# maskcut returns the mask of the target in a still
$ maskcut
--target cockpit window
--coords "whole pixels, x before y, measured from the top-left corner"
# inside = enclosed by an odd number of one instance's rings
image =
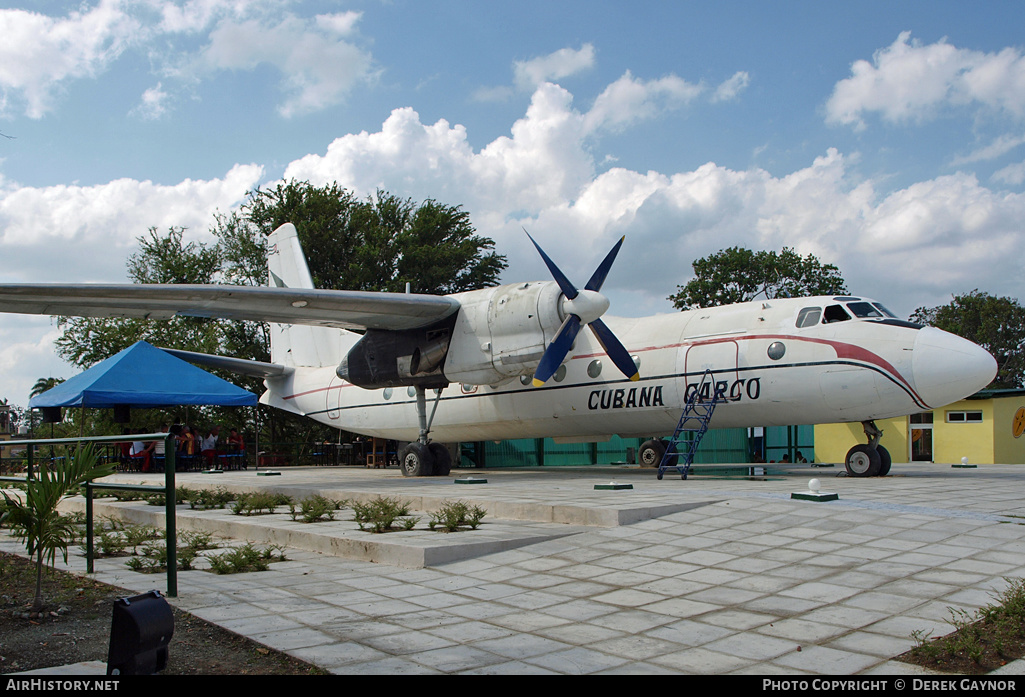
[[[823,319],[823,323],[832,323],[850,320],[851,316],[847,313],[841,305],[835,305],[826,307]]]
[[[892,318],[896,318],[896,316],[884,306],[880,303],[876,302],[871,303],[887,317]]]
[[[797,319],[796,324],[797,328],[802,328],[817,325],[821,316],[821,308],[817,307],[808,307],[801,310]]]
[[[869,318],[883,318],[884,314],[870,303],[866,302],[850,302],[847,306],[856,317],[864,319]]]

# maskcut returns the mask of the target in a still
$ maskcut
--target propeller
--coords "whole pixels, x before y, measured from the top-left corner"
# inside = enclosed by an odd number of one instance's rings
[[[533,385],[539,388],[551,378],[567,356],[582,325],[588,326],[608,356],[621,372],[633,381],[639,380],[639,373],[629,353],[622,344],[600,318],[609,307],[609,300],[599,292],[620,249],[625,238],[621,238],[599,265],[583,289],[578,290],[530,235],[526,233],[544,261],[561,290],[564,297],[563,307],[566,317],[549,346],[545,351],[534,374]]]

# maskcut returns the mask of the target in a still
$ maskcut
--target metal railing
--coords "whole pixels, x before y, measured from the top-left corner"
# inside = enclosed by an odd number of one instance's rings
[[[165,494],[165,541],[167,553],[167,596],[177,598],[177,552],[175,482],[175,437],[168,433],[152,433],[127,436],[110,436],[12,441],[4,441],[3,446],[25,447],[27,473],[25,477],[0,476],[0,482],[28,483],[33,477],[34,447],[42,445],[124,442],[128,440],[146,442],[164,440],[165,446],[164,479],[164,487],[145,485],[87,481],[83,485],[86,501],[86,549],[87,573],[94,573],[93,493],[99,490],[123,490]]]

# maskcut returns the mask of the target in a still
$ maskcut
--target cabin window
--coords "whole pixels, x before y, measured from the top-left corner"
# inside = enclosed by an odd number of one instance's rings
[[[809,307],[801,309],[796,324],[797,328],[803,328],[816,325],[819,321],[821,316],[821,308],[817,307]]]
[[[600,360],[596,359],[590,362],[587,369],[587,373],[589,377],[593,378],[597,378],[601,373],[602,368],[602,364]]]
[[[823,318],[823,323],[830,323],[846,321],[850,320],[852,318],[840,304],[826,307]]]
[[[566,365],[564,364],[559,366],[555,373],[553,377],[556,382],[561,382],[565,379],[567,371]]]
[[[856,317],[864,319],[879,318],[883,318],[884,316],[879,310],[870,303],[866,302],[853,302],[846,305]]]
[[[383,389],[383,398],[386,400],[390,400],[392,396],[394,390],[390,387]]]
[[[887,317],[892,318],[896,318],[896,316],[884,306],[880,303],[876,302],[871,303]]]
[[[407,395],[410,397],[415,397],[416,395],[416,389],[414,386],[411,386],[407,387]]]
[[[532,377],[529,375],[521,375],[519,379],[520,383],[525,386],[532,382]]]
[[[946,421],[949,423],[981,423],[983,420],[983,415],[982,411],[948,411],[946,414]]]

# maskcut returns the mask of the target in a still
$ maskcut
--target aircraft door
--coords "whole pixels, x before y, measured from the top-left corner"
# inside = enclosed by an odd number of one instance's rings
[[[327,417],[334,422],[340,418],[340,408],[342,381],[336,375],[332,375],[328,388],[325,392],[325,406]]]
[[[683,399],[689,398],[693,390],[698,389],[706,370],[712,371],[713,384],[705,386],[702,394],[703,398],[710,399],[713,395],[713,390],[723,399],[734,402],[741,397],[737,391],[743,387],[739,377],[739,343],[733,339],[707,341],[688,345],[682,348],[683,371],[686,376],[687,387]]]

